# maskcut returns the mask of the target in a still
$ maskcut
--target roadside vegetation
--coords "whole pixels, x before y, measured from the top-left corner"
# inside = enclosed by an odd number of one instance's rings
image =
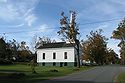
[[[91,68],[92,68],[94,67],[86,66],[82,67],[78,69],[79,68],[71,67],[48,67],[36,66],[35,69],[37,73],[32,73],[31,66],[28,64],[21,64],[17,63],[19,64],[8,65],[4,65],[0,66],[0,81],[2,81],[2,83],[8,83],[6,82],[12,83],[16,83],[16,82],[20,83],[35,82],[45,80],[50,79],[55,77],[64,76],[68,74],[69,74],[83,70],[87,70]]]
[[[115,82],[121,83],[125,83],[125,72],[120,74],[119,74],[116,79]]]
[[[78,28],[76,20],[75,22],[77,12],[76,14],[74,11],[70,11],[71,16],[72,14],[72,19],[69,21],[68,17],[64,15],[64,12],[61,13],[62,18],[60,19],[60,23],[61,25],[60,30],[58,33],[58,34],[63,36],[62,41],[64,41],[69,40],[72,45],[72,42],[75,42],[74,46],[77,51],[77,68],[71,67],[46,67],[36,66],[37,61],[36,60],[36,56],[37,56],[36,52],[38,47],[44,44],[49,43],[53,43],[57,41],[51,39],[47,37],[40,37],[34,36],[30,46],[27,45],[26,41],[19,41],[15,39],[7,40],[6,37],[0,36],[0,81],[2,81],[2,83],[11,82],[13,83],[13,81],[18,82],[25,82],[27,83],[27,81],[43,80],[48,79],[55,77],[62,76],[78,71],[82,70],[86,70],[92,68],[90,65],[96,65],[101,66],[99,65],[118,64],[125,64],[125,19],[121,22],[119,24],[117,28],[112,32],[112,36],[111,38],[115,39],[120,40],[120,44],[119,42],[118,47],[120,47],[120,59],[119,57],[111,47],[110,49],[107,45],[110,38],[107,38],[102,34],[103,30],[101,29],[93,31],[90,31],[90,34],[85,37],[87,37],[86,41],[84,37],[83,40],[80,40],[78,36],[80,34],[79,31],[80,31]],[[89,66],[80,67],[80,59],[87,61],[82,65],[87,65]],[[79,57],[79,50],[80,52],[79,46],[82,48],[83,52],[83,53],[82,57]],[[124,74],[120,74],[118,78],[118,80],[125,78],[125,76]],[[21,63],[23,62],[25,64],[20,64],[21,61]],[[30,48],[28,47],[32,47],[32,51]],[[86,64],[86,62],[89,62],[89,64]],[[86,32],[81,32],[82,34]],[[14,64],[14,63],[18,63],[19,64]],[[70,22],[71,20],[71,24]]]

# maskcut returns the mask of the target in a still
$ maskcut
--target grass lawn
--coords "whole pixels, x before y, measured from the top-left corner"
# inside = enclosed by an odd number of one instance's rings
[[[118,75],[116,79],[116,82],[121,83],[125,83],[125,73],[122,73]]]
[[[6,82],[12,83],[16,83],[16,82],[20,83],[24,82],[22,83],[27,83],[39,81],[49,79],[56,77],[63,76],[71,73],[76,72],[83,70],[86,70],[91,68],[93,67],[87,67],[85,66],[80,68],[80,69],[72,67],[47,67],[37,66],[36,68],[37,74],[32,74],[31,71],[31,67],[29,65],[13,64],[15,65],[10,65],[0,66],[0,81],[2,81],[2,83],[8,83]],[[54,72],[53,70],[57,70],[59,72]],[[21,75],[18,75],[19,74]]]

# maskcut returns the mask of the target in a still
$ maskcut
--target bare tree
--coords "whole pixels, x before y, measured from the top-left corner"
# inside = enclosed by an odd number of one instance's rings
[[[43,45],[44,44],[49,43],[53,43],[57,41],[53,40],[52,40],[48,37],[42,36],[44,37],[39,37],[36,35],[34,35],[34,36],[31,43],[32,47],[32,50],[36,53],[38,47]]]
[[[31,46],[34,53],[36,53],[37,45],[38,40],[37,35],[34,35],[31,42]]]

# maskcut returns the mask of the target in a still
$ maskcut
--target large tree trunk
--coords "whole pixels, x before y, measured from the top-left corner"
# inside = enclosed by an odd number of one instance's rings
[[[76,48],[77,54],[77,67],[80,68],[80,59],[79,46],[79,40],[76,40],[76,42],[77,50]]]

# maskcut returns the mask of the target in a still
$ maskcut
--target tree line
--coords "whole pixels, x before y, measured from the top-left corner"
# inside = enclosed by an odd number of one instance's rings
[[[99,65],[110,64],[116,64],[120,63],[119,59],[118,54],[115,53],[113,49],[107,47],[107,45],[108,41],[107,43],[108,38],[106,38],[106,37],[102,35],[102,31],[100,28],[100,30],[93,32],[95,31],[91,31],[89,36],[88,34],[87,36],[87,40],[81,42],[83,50],[83,54],[82,59],[87,61],[91,61],[89,62],[93,64],[94,63],[95,63]]]
[[[65,40],[69,40],[70,44],[74,43],[76,44],[73,44],[77,51],[77,61],[79,68],[80,66],[80,59],[87,60],[85,61],[90,61],[91,63],[95,63],[99,65],[109,64],[113,64],[118,63],[125,64],[125,19],[121,22],[119,23],[117,28],[112,33],[111,39],[112,38],[120,40],[120,42],[118,45],[119,48],[120,46],[120,54],[121,58],[118,57],[118,56],[113,49],[107,47],[107,42],[109,39],[102,35],[103,30],[101,29],[100,29],[96,31],[91,31],[89,35],[85,36],[88,38],[85,40],[80,41],[79,36],[78,38],[79,33],[80,35],[78,27],[76,20],[76,14],[74,11],[70,11],[71,16],[70,20],[67,16],[65,16],[63,11],[61,14],[62,18],[60,20],[61,28],[60,26],[60,31],[58,31],[58,34],[63,36],[62,37],[61,39],[64,41]],[[31,50],[25,41],[17,42],[16,39],[8,40],[7,40],[3,37],[0,38],[0,63],[20,62],[30,62],[36,55],[37,48],[43,44],[48,43],[53,43],[57,41],[53,40],[52,40],[48,37],[40,37],[34,36],[31,44],[32,50],[31,52]],[[83,53],[81,57],[79,57],[79,51],[80,46],[81,46]],[[84,31],[83,33],[85,33]]]
[[[57,42],[54,40],[49,39],[51,38],[45,37],[38,37],[34,36],[32,41],[32,45],[31,43],[33,51],[32,52],[30,48],[29,50],[29,47],[25,41],[18,42],[14,39],[10,40],[7,40],[3,37],[0,38],[0,64],[11,64],[13,62],[29,62],[35,57],[36,59],[36,51],[37,47],[38,47],[43,44],[48,43]]]
[[[86,35],[87,39],[87,40],[82,41],[80,42],[78,38],[79,34],[80,34],[79,31],[78,27],[79,27],[76,21],[76,16],[77,16],[75,11],[70,11],[70,18],[69,20],[68,16],[65,16],[63,11],[61,14],[62,18],[61,17],[60,22],[61,28],[60,26],[60,31],[58,31],[58,34],[62,36],[63,38],[61,39],[66,40],[68,40],[71,44],[74,43],[75,43],[74,46],[77,52],[77,64],[78,62],[77,66],[80,67],[80,59],[81,58],[83,60],[90,61],[91,64],[96,63],[98,65],[108,64],[112,64],[121,63],[121,62],[125,64],[125,20],[123,21],[119,24],[117,29],[113,31],[112,38],[121,40],[121,42],[117,45],[120,47],[121,47],[120,53],[121,57],[121,60],[118,56],[113,49],[107,47],[107,45],[108,41],[107,43],[108,38],[106,38],[106,37],[102,35],[102,30],[100,29],[96,31],[91,31],[89,36],[88,34],[87,37]],[[81,46],[83,52],[82,56],[79,58],[79,50],[80,52],[79,46],[80,48],[79,44],[81,44],[82,48]],[[85,33],[84,31],[83,34]]]

